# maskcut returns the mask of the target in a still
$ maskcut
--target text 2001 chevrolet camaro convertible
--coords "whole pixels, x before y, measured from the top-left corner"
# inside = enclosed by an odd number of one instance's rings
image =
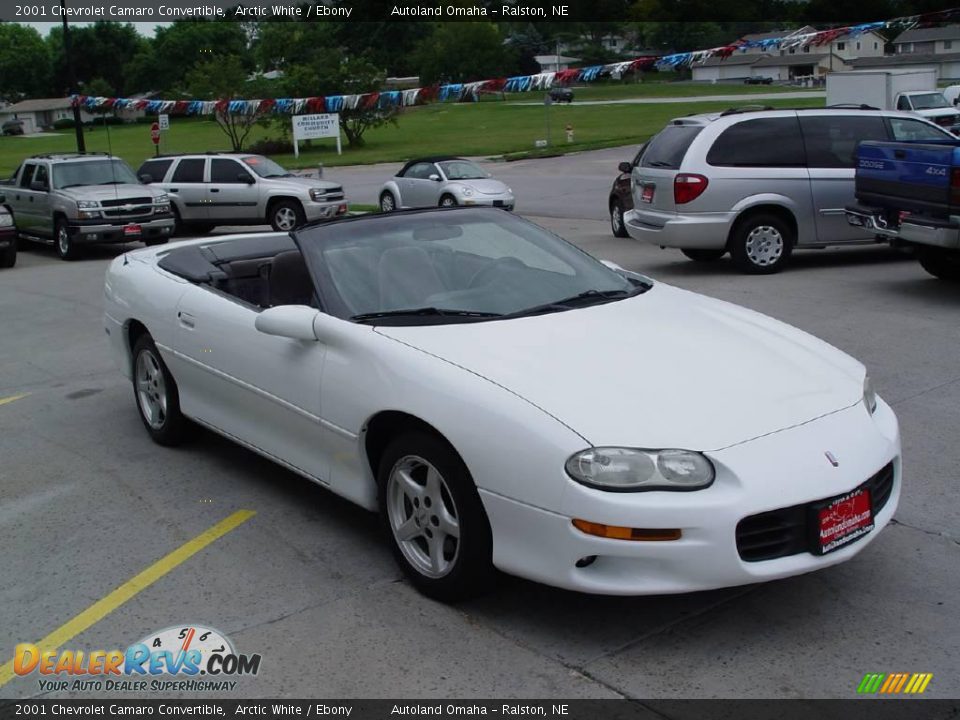
[[[743,308],[677,289],[600,262],[537,226],[498,209],[434,209],[342,220],[282,234],[211,238],[127,253],[113,261],[106,278],[106,328],[150,435],[162,445],[182,440],[192,421],[215,430],[371,510],[380,509],[398,563],[421,592],[449,601],[487,587],[495,568],[560,587],[609,594],[673,593],[748,583],[803,573],[848,560],[870,542],[896,511],[901,485],[898,424],[890,407],[872,391],[859,361],[798,330]]]

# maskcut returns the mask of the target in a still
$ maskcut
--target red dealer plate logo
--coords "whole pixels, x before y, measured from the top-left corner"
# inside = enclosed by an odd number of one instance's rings
[[[125,236],[140,236],[142,233],[142,227],[138,224],[128,224],[123,228],[123,232]]]
[[[817,540],[814,544],[815,551],[821,555],[840,549],[870,532],[874,526],[870,493],[865,489],[860,489],[818,505],[814,509],[816,522]]]

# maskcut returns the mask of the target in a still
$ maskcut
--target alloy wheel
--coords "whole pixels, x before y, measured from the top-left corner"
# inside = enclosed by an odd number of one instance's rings
[[[144,350],[137,356],[136,369],[136,388],[141,412],[148,425],[154,429],[161,429],[166,421],[167,417],[167,392],[162,368],[158,359],[151,350]]]
[[[285,206],[281,206],[275,213],[275,224],[280,230],[287,231],[295,229],[297,222],[297,217],[295,212],[292,208]]]
[[[460,525],[458,511],[451,492],[441,473],[424,458],[409,454],[397,461],[390,473],[386,487],[387,512],[390,528],[403,555],[418,573],[431,578],[439,578],[448,574],[456,563],[460,549]]]

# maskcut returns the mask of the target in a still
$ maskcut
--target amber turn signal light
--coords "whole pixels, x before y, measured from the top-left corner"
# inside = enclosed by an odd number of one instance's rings
[[[649,529],[614,526],[577,519],[573,519],[572,523],[577,529],[586,534],[611,539],[634,541],[671,541],[680,539],[682,535],[681,529]]]

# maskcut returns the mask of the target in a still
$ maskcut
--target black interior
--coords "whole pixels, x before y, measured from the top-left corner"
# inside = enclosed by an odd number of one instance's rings
[[[425,307],[468,310],[484,304],[496,312],[507,312],[518,306],[531,306],[562,294],[565,281],[558,273],[534,269],[513,258],[493,258],[456,250],[440,242],[445,238],[429,236],[429,228],[419,230],[414,244],[407,238],[393,240],[381,237],[374,241],[324,248],[320,254],[323,263],[317,269],[325,311],[344,317],[374,312]],[[289,235],[267,235],[175,248],[164,254],[158,263],[161,268],[195,283],[205,285],[259,308],[296,304],[321,307],[305,259]],[[534,273],[540,277],[534,284],[530,282]]]

